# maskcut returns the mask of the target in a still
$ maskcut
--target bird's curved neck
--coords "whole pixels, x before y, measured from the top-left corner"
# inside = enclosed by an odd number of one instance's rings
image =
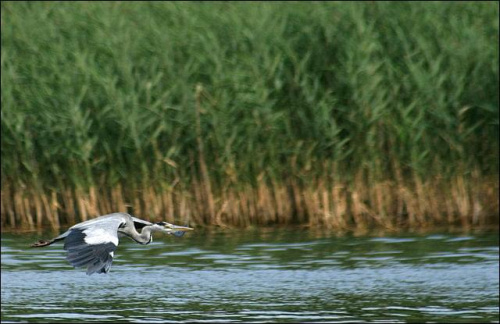
[[[147,226],[143,227],[140,233],[134,230],[131,234],[132,235],[127,235],[135,241],[140,244],[148,244],[152,242],[152,237],[151,232],[152,234],[152,229],[150,226]]]

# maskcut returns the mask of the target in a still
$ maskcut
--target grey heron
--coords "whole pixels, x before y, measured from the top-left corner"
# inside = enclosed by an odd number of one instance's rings
[[[79,223],[71,227],[64,233],[50,240],[41,240],[31,245],[31,247],[42,247],[50,245],[57,241],[64,240],[64,249],[68,251],[67,259],[73,267],[87,267],[87,276],[96,273],[107,273],[110,269],[113,259],[114,253],[119,243],[119,238],[124,236],[130,238],[136,242],[144,245],[152,242],[152,232],[161,232],[177,236],[181,236],[187,231],[194,230],[188,227],[174,225],[166,222],[160,222],[152,223],[132,216],[126,213],[113,213]],[[137,230],[141,230],[140,234]]]

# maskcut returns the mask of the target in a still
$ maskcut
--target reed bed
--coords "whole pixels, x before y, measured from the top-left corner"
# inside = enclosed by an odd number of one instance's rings
[[[443,224],[470,226],[498,223],[498,101],[498,3],[492,2],[371,2],[259,3],[221,2],[6,2],[2,2],[1,226],[34,228],[48,225],[54,228],[114,211],[128,211],[146,218],[198,225],[241,226],[283,224],[304,224],[335,229],[425,227]]]

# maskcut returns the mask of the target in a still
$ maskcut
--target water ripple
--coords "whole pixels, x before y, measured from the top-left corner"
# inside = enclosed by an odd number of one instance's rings
[[[61,245],[53,245],[44,249],[29,249],[22,238],[2,240],[2,322],[49,321],[56,322],[103,321],[152,322],[343,322],[472,321],[498,321],[499,274],[498,239],[496,235],[455,236],[451,234],[436,234],[424,236],[378,237],[340,237],[304,238],[296,232],[266,235],[266,241],[244,233],[225,233],[184,237],[181,241],[158,237],[153,244],[144,247],[125,240],[119,245],[110,274],[87,276],[82,269],[73,269],[67,262]]]

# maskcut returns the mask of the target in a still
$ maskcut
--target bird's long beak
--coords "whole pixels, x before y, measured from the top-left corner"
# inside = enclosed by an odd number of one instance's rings
[[[194,230],[193,228],[181,226],[176,225],[168,223],[165,226],[165,228],[170,229],[174,231],[180,232],[184,232]]]

